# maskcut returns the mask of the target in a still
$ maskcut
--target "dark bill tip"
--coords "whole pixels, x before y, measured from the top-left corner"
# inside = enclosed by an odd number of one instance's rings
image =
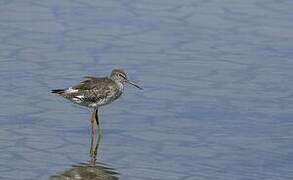
[[[143,89],[143,88],[132,82],[131,81],[127,81],[128,83],[132,85],[141,90]]]

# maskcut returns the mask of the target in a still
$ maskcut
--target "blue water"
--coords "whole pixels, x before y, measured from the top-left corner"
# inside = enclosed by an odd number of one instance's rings
[[[145,88],[142,92],[130,86],[126,88],[123,97],[110,105],[101,108],[100,118],[103,131],[103,137],[98,155],[96,171],[102,172],[103,179],[144,180],[287,180],[293,179],[293,70],[293,0],[228,0],[220,1],[186,0],[182,1],[150,0],[95,1],[85,0],[44,1],[34,0],[1,0],[0,6],[0,179],[11,180],[28,180],[56,178],[85,166],[89,159],[90,138],[89,125],[89,111],[50,94],[51,89],[67,87],[77,83],[86,75],[104,76],[109,74],[113,68],[123,68],[131,79]],[[115,175],[107,173],[105,169],[109,168]]]

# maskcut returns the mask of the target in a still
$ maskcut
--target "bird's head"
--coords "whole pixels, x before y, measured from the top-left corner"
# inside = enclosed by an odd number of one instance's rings
[[[127,83],[128,83],[134,86],[139,89],[143,89],[141,87],[132,82],[128,80],[127,75],[122,69],[114,69],[111,74],[110,77],[112,79],[115,81],[122,83],[122,84]]]

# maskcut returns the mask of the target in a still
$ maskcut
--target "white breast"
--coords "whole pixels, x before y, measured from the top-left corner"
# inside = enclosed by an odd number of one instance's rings
[[[116,82],[117,86],[118,84],[119,91],[123,92],[123,88],[124,88],[122,83],[120,82]]]

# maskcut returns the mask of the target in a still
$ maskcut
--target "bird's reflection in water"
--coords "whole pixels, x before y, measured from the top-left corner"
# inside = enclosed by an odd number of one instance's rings
[[[99,134],[97,138],[97,142],[94,146],[93,140],[94,142],[92,135],[91,138],[90,157],[90,161],[87,163],[81,163],[73,166],[61,172],[56,175],[50,177],[50,180],[118,180],[119,173],[113,168],[112,168],[107,165],[100,162],[96,162],[99,148],[101,141],[101,134]]]
[[[58,175],[51,176],[50,180],[119,180],[118,176],[119,174],[113,169],[104,164],[98,163],[94,165],[90,165],[89,163],[83,163],[85,164],[81,164],[75,165],[58,174]]]

